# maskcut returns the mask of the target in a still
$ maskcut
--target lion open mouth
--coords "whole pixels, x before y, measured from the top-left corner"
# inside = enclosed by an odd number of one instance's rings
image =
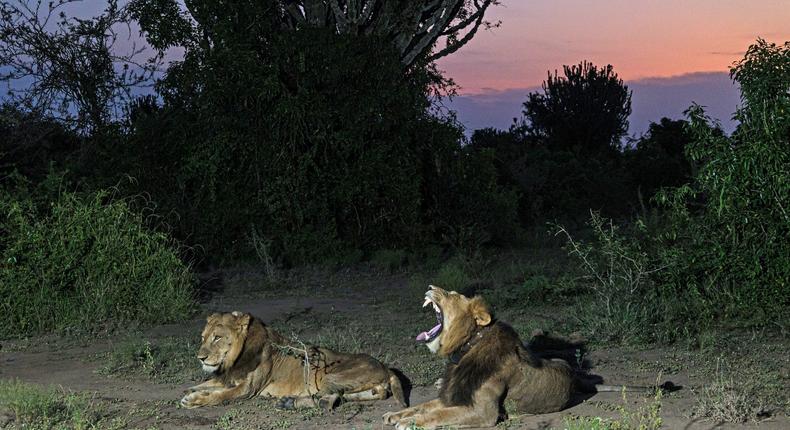
[[[427,343],[433,340],[441,333],[443,326],[443,319],[442,312],[439,306],[427,294],[425,300],[422,307],[424,308],[431,304],[435,312],[438,324],[428,331],[422,332],[416,337],[416,341],[421,342]]]

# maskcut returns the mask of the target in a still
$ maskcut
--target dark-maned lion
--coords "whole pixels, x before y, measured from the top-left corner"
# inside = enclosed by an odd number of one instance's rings
[[[567,405],[574,387],[573,370],[563,360],[547,360],[537,357],[524,347],[517,333],[507,324],[493,319],[487,306],[479,296],[470,299],[460,294],[431,286],[425,297],[424,306],[433,305],[439,324],[432,329],[419,335],[417,340],[423,341],[432,352],[449,358],[449,362],[439,394],[439,398],[401,411],[383,415],[385,423],[395,425],[397,429],[406,429],[413,424],[420,428],[432,429],[438,426],[452,426],[457,428],[494,426],[500,416],[501,406],[506,399],[514,401],[519,412],[537,414],[559,411]]]
[[[210,315],[202,334],[202,343],[197,355],[204,370],[213,374],[211,379],[190,389],[190,393],[183,397],[180,403],[183,407],[190,408],[219,404],[228,400],[252,397],[258,395],[280,398],[279,406],[287,408],[312,406],[317,404],[325,408],[333,408],[340,400],[351,401],[374,400],[386,399],[391,393],[403,407],[407,406],[400,380],[396,374],[371,356],[363,354],[346,354],[319,347],[295,345],[249,314],[237,312]]]

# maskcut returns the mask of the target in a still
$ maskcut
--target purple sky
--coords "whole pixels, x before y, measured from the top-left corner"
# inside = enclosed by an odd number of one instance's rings
[[[727,70],[758,37],[780,43],[790,39],[790,0],[502,0],[503,6],[491,7],[488,16],[491,20],[502,20],[501,27],[491,31],[480,31],[469,44],[456,53],[439,61],[440,68],[460,86],[460,95],[447,105],[455,110],[469,131],[484,127],[508,128],[513,118],[521,115],[521,105],[529,92],[538,90],[547,73],[584,60],[600,65],[611,64],[633,92],[633,111],[629,135],[637,135],[645,131],[650,121],[657,121],[663,116],[678,118],[694,102],[708,107],[708,114],[720,120],[727,132],[735,128],[731,118],[739,102],[738,90],[728,79]],[[106,5],[106,1],[89,0],[69,6],[68,12],[83,16],[96,14]],[[135,33],[130,39],[119,41],[119,47],[140,43]]]
[[[506,128],[515,116],[520,116],[521,106],[528,92],[538,90],[548,71],[561,70],[563,65],[588,60],[598,65],[612,64],[615,70],[633,91],[633,110],[629,134],[643,133],[650,121],[657,121],[663,116],[679,119],[692,102],[707,106],[710,115],[720,120],[728,132],[735,126],[730,119],[739,101],[737,87],[731,84],[727,75],[728,69],[758,37],[780,43],[790,39],[790,0],[502,0],[503,6],[492,8],[488,15],[492,20],[502,20],[502,26],[492,31],[481,31],[470,43],[455,54],[439,61],[440,67],[461,86],[460,95],[449,106],[457,110],[459,118],[470,130],[487,126]]]

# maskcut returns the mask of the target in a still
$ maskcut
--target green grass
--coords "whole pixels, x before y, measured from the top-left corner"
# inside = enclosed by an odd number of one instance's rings
[[[175,337],[169,337],[152,341],[132,336],[113,346],[112,350],[97,357],[101,364],[97,369],[97,373],[108,376],[128,378],[141,377],[159,383],[170,383],[177,384],[200,380],[204,375],[195,356],[200,344],[187,338]]]
[[[0,381],[0,413],[6,412],[12,418],[10,423],[17,427],[36,430],[55,429],[120,429],[126,427],[126,423],[120,418],[112,419],[108,417],[103,406],[86,395],[60,391],[53,388],[43,388],[13,380]]]
[[[141,213],[131,209],[129,201],[111,199],[108,193],[102,192],[86,197],[64,191],[43,210],[29,197],[19,199],[0,190],[0,274],[0,338],[15,338],[48,331],[67,332],[90,331],[131,322],[158,323],[175,321],[185,318],[194,310],[193,289],[194,278],[188,266],[179,258],[175,243],[165,233],[150,231]]]
[[[623,405],[616,405],[612,408],[619,416],[615,418],[589,417],[575,417],[565,418],[562,430],[657,430],[661,428],[662,424],[662,419],[660,415],[662,394],[659,390],[652,399],[634,411],[626,410],[626,396],[624,391],[623,396]]]
[[[456,260],[451,260],[441,266],[431,283],[432,284],[447,290],[460,291],[468,285],[471,279],[467,273],[462,263]],[[425,287],[427,291],[427,285]]]
[[[393,273],[406,265],[408,261],[408,254],[405,250],[399,249],[385,249],[374,252],[371,258],[371,263],[380,270],[384,271],[386,273]]]

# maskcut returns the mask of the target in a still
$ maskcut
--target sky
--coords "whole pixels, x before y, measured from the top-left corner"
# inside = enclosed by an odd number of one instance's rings
[[[461,50],[438,61],[440,68],[459,85],[459,95],[446,105],[457,112],[458,118],[467,127],[467,134],[484,127],[508,128],[515,117],[521,117],[521,106],[529,92],[539,91],[549,71],[562,70],[562,66],[587,60],[602,66],[610,63],[633,92],[629,135],[637,136],[646,131],[649,123],[665,116],[676,119],[694,102],[707,107],[708,114],[721,121],[725,131],[731,132],[735,126],[731,118],[739,103],[739,89],[729,80],[728,69],[758,37],[779,43],[790,40],[790,0],[501,0],[502,6],[489,8],[488,19],[502,22],[501,27],[488,31],[481,31]],[[87,0],[70,6],[69,12],[81,16],[95,15],[107,4],[104,0]],[[119,40],[119,46],[141,43],[134,33],[131,38]]]
[[[502,6],[491,8],[487,16],[493,21],[502,20],[502,27],[489,31],[480,31],[472,41],[458,52],[439,61],[440,68],[460,86],[460,95],[448,104],[458,112],[459,119],[471,130],[484,127],[508,128],[514,117],[521,117],[521,105],[529,92],[539,90],[549,71],[560,70],[564,64],[576,64],[585,59],[599,65],[611,64],[633,92],[630,134],[637,135],[645,131],[650,121],[657,121],[662,116],[681,118],[682,112],[694,102],[708,107],[709,114],[720,120],[727,132],[735,128],[731,118],[739,102],[738,88],[729,81],[728,69],[758,37],[778,43],[790,40],[790,0],[502,0]]]

